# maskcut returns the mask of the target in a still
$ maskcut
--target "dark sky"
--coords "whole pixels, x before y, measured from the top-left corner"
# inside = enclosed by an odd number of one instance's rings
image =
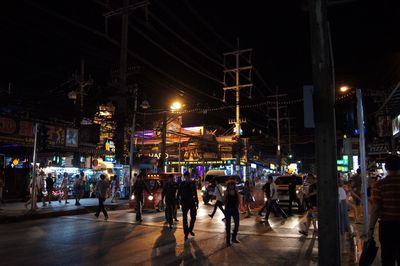
[[[279,93],[288,93],[287,100],[298,99],[302,96],[302,85],[311,83],[311,50],[309,40],[309,24],[305,1],[249,1],[205,0],[201,1],[179,0],[170,1],[152,0],[149,9],[148,24],[143,10],[137,10],[131,15],[130,22],[135,28],[129,29],[129,48],[136,56],[129,55],[129,66],[141,66],[141,73],[133,78],[139,83],[140,100],[147,99],[154,109],[168,107],[172,99],[181,98],[186,104],[188,109],[197,108],[219,107],[224,105],[221,101],[223,93],[221,81],[223,77],[223,53],[234,50],[238,37],[241,48],[253,48],[252,62],[258,74],[253,72],[254,89],[252,101],[242,97],[244,105],[266,101],[266,97],[279,88]],[[104,0],[76,0],[62,1],[16,0],[2,3],[0,19],[1,40],[0,45],[0,87],[3,91],[12,82],[13,98],[21,99],[24,104],[43,110],[72,109],[71,104],[65,95],[77,86],[70,78],[78,71],[80,59],[86,59],[87,73],[95,80],[86,100],[89,107],[101,102],[106,102],[115,92],[111,85],[111,72],[118,69],[119,59],[119,47],[110,40],[120,41],[120,17],[113,17],[108,20],[108,38],[104,36],[105,26],[104,14],[107,10]],[[400,14],[400,2],[393,0],[359,0],[329,7],[329,13],[337,82],[370,89],[387,89],[400,79],[400,27],[398,18]],[[187,124],[216,123],[228,127],[227,119],[233,118],[234,110],[186,115]],[[266,128],[265,106],[261,108],[246,109],[242,112],[248,119],[247,128]],[[290,106],[301,120],[302,104]],[[109,0],[110,8],[121,7],[121,1]],[[227,98],[229,104],[234,104],[231,92]]]

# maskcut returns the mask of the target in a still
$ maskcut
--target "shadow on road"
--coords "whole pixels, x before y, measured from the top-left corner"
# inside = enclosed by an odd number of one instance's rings
[[[175,227],[171,229],[167,226],[164,226],[161,231],[161,235],[157,238],[153,246],[151,253],[151,265],[167,265],[165,264],[172,265],[179,265],[180,261],[176,254],[176,248],[177,244],[176,240],[175,235],[176,228]],[[172,262],[173,263],[167,263]]]

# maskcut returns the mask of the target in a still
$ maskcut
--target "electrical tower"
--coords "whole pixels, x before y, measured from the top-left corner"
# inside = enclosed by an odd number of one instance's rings
[[[251,91],[253,84],[251,83],[252,65],[251,66],[252,49],[239,50],[239,43],[238,45],[238,50],[232,52],[224,53],[224,64],[225,68],[224,73],[224,97],[223,101],[225,102],[226,98],[226,90],[234,90],[236,97],[236,119],[229,120],[229,124],[235,124],[235,135],[238,139],[240,136],[241,128],[241,124],[246,122],[246,120],[240,117],[240,89],[250,89],[249,98],[251,98]],[[244,78],[245,83],[241,84],[240,79],[241,73]],[[232,59],[234,59],[234,67],[232,67]],[[241,61],[245,64],[241,65]]]

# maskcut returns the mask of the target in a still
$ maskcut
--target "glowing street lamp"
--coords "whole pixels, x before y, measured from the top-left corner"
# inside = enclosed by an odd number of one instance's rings
[[[180,110],[182,108],[182,104],[179,102],[177,101],[173,103],[170,107],[171,111],[175,112]]]
[[[340,92],[344,93],[350,90],[351,89],[347,86],[343,86],[341,87],[340,88]]]

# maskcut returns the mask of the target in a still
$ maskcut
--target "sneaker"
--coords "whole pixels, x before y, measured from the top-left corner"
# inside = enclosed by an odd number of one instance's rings
[[[233,238],[232,243],[238,243],[236,244],[240,243],[240,241],[236,239],[234,239]]]
[[[213,215],[210,214],[208,215],[212,220],[213,216]]]
[[[229,242],[227,242],[227,247],[230,247],[231,245],[231,243]]]
[[[299,230],[298,232],[303,235],[306,236],[308,236],[308,233],[302,230]]]
[[[195,233],[192,231],[191,231],[188,233],[192,236],[195,236]]]
[[[189,234],[185,233],[184,238],[186,241],[188,239],[188,235]]]
[[[94,215],[96,218],[96,220],[99,216],[95,214]]]

